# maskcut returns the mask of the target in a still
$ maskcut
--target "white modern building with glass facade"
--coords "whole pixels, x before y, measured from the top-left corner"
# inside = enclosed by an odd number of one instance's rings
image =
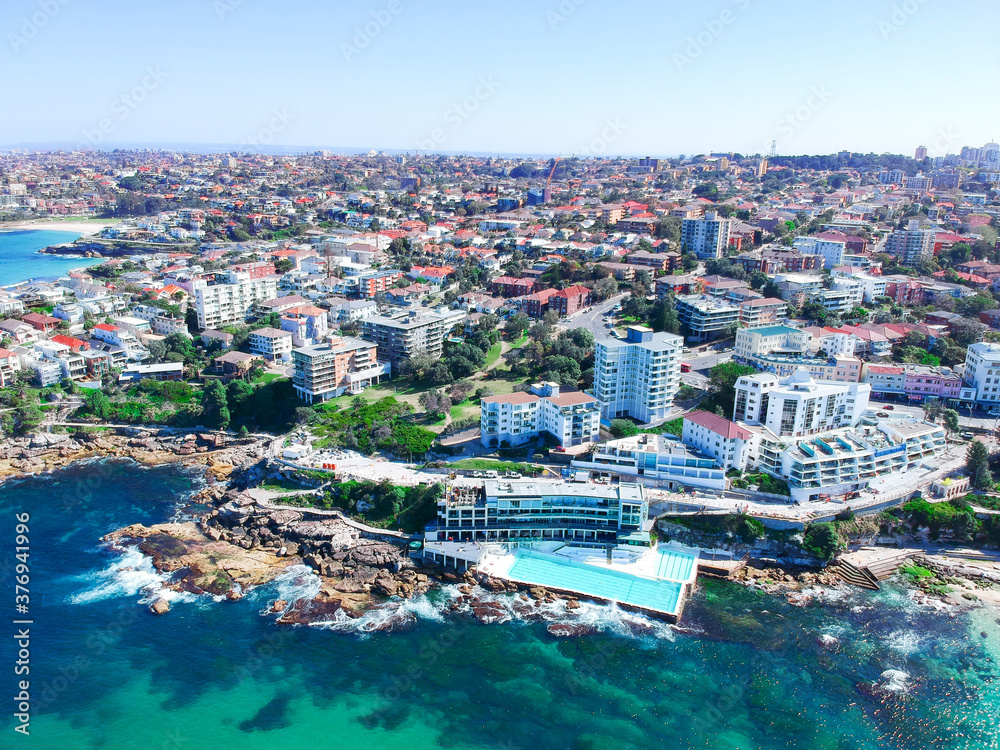
[[[602,403],[603,418],[632,417],[645,423],[664,418],[671,412],[674,397],[680,387],[680,366],[683,339],[679,336],[667,333],[655,333],[650,329],[639,326],[628,327],[626,339],[601,339],[596,342],[593,395]]]

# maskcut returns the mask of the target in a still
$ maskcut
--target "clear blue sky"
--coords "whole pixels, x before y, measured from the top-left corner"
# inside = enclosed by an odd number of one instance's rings
[[[783,0],[717,0],[709,3],[633,0],[508,0],[498,3],[400,0],[348,2],[231,0],[6,0],[0,20],[0,145],[27,142],[276,144],[309,147],[350,147],[460,151],[674,155],[719,151],[761,152],[777,139],[779,153],[827,153],[840,150],[910,153],[921,143],[937,154],[1000,137],[994,88],[1000,62],[991,36],[1000,23],[1000,5],[993,0],[925,0],[808,2]]]

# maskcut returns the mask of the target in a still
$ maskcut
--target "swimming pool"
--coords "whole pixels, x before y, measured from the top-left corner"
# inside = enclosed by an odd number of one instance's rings
[[[525,549],[519,549],[506,577],[524,583],[571,591],[599,598],[676,615],[683,585],[679,580],[653,580],[610,569],[573,561],[554,555],[540,553]],[[660,560],[659,568],[682,571],[685,563],[681,558],[688,557],[687,571],[689,575],[694,562],[693,557],[672,553]]]

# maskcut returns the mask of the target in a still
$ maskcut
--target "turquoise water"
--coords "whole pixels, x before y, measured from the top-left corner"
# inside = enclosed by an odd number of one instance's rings
[[[26,230],[22,231],[0,231],[0,287],[33,279],[45,279],[56,278],[74,269],[86,267],[102,261],[100,259],[80,258],[69,258],[51,255],[39,254],[38,251],[48,246],[73,242],[81,236],[79,233],[60,231],[38,230]]]
[[[666,549],[660,549],[657,573],[657,577],[661,579],[686,582],[690,578],[695,562],[694,556]]]
[[[672,581],[655,581],[636,577],[619,571],[599,567],[525,549],[519,549],[508,575],[515,580],[556,589],[573,591],[608,600],[669,613],[675,613],[682,585]]]
[[[544,623],[516,621],[484,627],[467,618],[445,615],[452,589],[406,605],[414,625],[394,632],[366,634],[346,622],[332,628],[282,628],[260,614],[272,599],[315,589],[316,579],[298,568],[237,603],[180,597],[163,618],[146,612],[144,587],[159,580],[140,555],[103,549],[96,541],[103,533],[127,523],[152,523],[176,517],[179,504],[199,483],[177,467],[141,468],[129,462],[81,463],[61,472],[0,486],[0,567],[11,561],[15,512],[31,514],[32,717],[29,738],[13,734],[12,570],[0,571],[0,694],[5,698],[0,723],[0,748],[205,750],[223,748],[365,748],[533,750],[667,748],[838,750],[996,749],[1000,704],[1000,639],[995,611],[939,613],[915,606],[901,589],[847,592],[842,598],[795,609],[784,600],[722,582],[700,583],[678,633],[604,606],[583,605],[581,619],[599,629],[598,634],[565,640],[548,635]]]

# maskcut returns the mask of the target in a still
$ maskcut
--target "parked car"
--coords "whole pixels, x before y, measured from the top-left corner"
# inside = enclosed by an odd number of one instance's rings
[[[890,411],[894,410],[894,406],[890,404],[888,404],[883,407],[883,408],[888,411]]]
[[[970,432],[961,432],[960,435],[961,438],[967,440],[971,440],[974,438],[974,434]]]
[[[878,412],[876,417],[882,418],[886,418],[889,416],[888,413],[884,412]]]

